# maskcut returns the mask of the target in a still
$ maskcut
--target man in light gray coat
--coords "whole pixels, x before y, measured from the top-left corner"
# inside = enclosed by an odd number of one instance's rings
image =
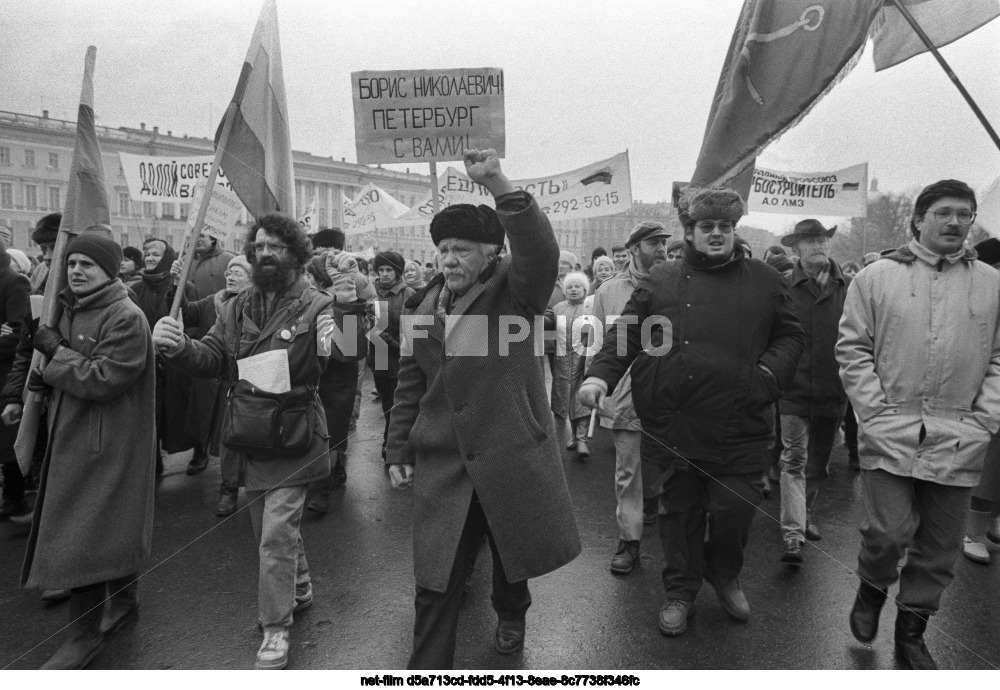
[[[867,509],[857,567],[861,583],[850,616],[851,631],[859,641],[870,642],[877,634],[879,615],[889,587],[899,579],[895,641],[897,659],[903,668],[936,669],[923,639],[928,617],[938,611],[943,592],[953,578],[953,565],[961,550],[970,496],[979,479],[987,444],[1000,425],[1000,275],[963,245],[975,217],[976,201],[973,190],[963,182],[944,179],[925,188],[916,200],[911,221],[912,241],[860,272],[848,288],[837,348],[841,379],[859,419],[861,478]]]

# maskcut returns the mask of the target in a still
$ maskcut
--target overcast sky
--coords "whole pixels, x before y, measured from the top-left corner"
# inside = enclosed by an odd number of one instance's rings
[[[742,1],[738,0],[666,0],[638,2],[540,0],[492,2],[428,0],[332,2],[328,0],[278,0],[278,10],[293,148],[355,161],[350,72],[358,70],[497,67],[505,69],[506,171],[513,178],[537,177],[572,169],[629,149],[634,200],[669,200],[671,181],[691,178],[712,97]],[[98,47],[95,98],[99,124],[136,127],[142,122],[181,134],[211,137],[233,91],[260,8],[260,0],[174,0],[170,2],[33,0],[0,0],[0,109],[75,119],[85,50],[90,43]],[[944,177],[958,177],[982,192],[1000,173],[1000,154],[933,58],[927,54],[875,75],[869,47],[859,66],[798,127],[764,151],[761,166],[802,172],[830,170],[867,161],[882,190],[904,191]],[[995,21],[942,51],[995,126],[1000,128],[1000,21]],[[748,221],[780,232],[798,218],[756,213]],[[412,171],[427,173],[422,163]]]

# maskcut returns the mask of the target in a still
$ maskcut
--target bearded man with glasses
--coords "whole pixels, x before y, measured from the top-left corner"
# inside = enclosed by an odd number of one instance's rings
[[[775,403],[793,377],[805,340],[782,274],[760,261],[747,258],[744,248],[735,244],[734,225],[744,214],[744,200],[732,189],[690,189],[676,204],[686,241],[682,259],[656,264],[636,288],[622,314],[606,335],[578,395],[585,405],[598,407],[631,367],[633,404],[642,426],[641,457],[660,468],[659,530],[665,563],[662,576],[667,599],[659,614],[659,631],[670,636],[684,633],[703,579],[709,581],[730,618],[748,621],[751,610],[739,582],[751,524],[762,495],[761,473],[769,466],[774,438]]]
[[[937,611],[961,550],[972,489],[978,484],[989,437],[1000,428],[1000,275],[963,244],[975,219],[976,201],[972,188],[958,180],[943,180],[926,187],[916,200],[910,226],[914,239],[859,273],[848,289],[837,348],[841,379],[859,419],[861,480],[867,507],[858,562],[860,585],[850,617],[851,632],[862,643],[874,640],[888,588],[899,579],[895,641],[896,657],[903,668],[936,669],[923,639],[928,617]]]

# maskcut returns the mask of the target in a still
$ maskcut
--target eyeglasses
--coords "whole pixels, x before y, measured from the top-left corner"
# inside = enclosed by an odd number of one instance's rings
[[[943,224],[949,222],[954,216],[960,225],[970,225],[975,219],[977,214],[965,209],[956,210],[949,207],[945,207],[932,211],[933,215],[938,222]]]
[[[727,234],[734,231],[734,227],[733,223],[726,221],[700,221],[695,224],[695,226],[700,232],[707,233],[713,232],[715,228],[718,228],[721,233]]]
[[[278,254],[287,250],[289,246],[271,242],[257,242],[252,245],[256,254],[263,254],[266,248],[271,254]]]
[[[233,270],[229,270],[225,271],[224,276],[226,278],[235,277],[239,278],[247,275],[241,270],[238,272]]]

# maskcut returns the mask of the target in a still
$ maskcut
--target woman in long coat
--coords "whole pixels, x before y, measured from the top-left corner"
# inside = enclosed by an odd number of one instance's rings
[[[32,588],[73,590],[69,602],[70,635],[42,668],[83,668],[100,650],[104,634],[118,628],[137,613],[136,574],[149,556],[152,537],[155,453],[154,416],[155,356],[150,333],[141,310],[129,299],[126,287],[116,278],[122,255],[120,247],[108,238],[85,233],[72,240],[67,248],[69,287],[59,294],[63,309],[58,328],[41,327],[34,339],[35,348],[51,359],[42,373],[31,372],[28,388],[36,390],[52,389],[48,416],[48,444],[41,470],[40,486],[20,584]],[[106,611],[101,605],[110,597]]]
[[[146,317],[150,330],[160,318],[169,314],[175,290],[174,277],[171,273],[172,264],[178,258],[175,250],[162,239],[150,238],[143,243],[144,268],[138,280],[129,284],[136,296],[136,302]],[[179,453],[193,448],[196,442],[186,431],[186,414],[191,386],[191,377],[168,367],[160,367],[156,398],[156,424],[157,438],[165,454]],[[185,289],[186,303],[195,301],[200,297],[190,280]],[[157,474],[162,474],[162,458],[157,456]],[[189,329],[190,335],[195,329]]]
[[[563,290],[568,299],[557,304],[551,309],[550,324],[557,332],[556,349],[552,369],[552,385],[550,405],[556,420],[557,429],[561,431],[565,428],[566,420],[570,421],[571,439],[567,445],[567,450],[576,450],[578,457],[582,460],[590,455],[585,439],[590,410],[578,402],[576,394],[584,378],[585,362],[583,316],[590,313],[585,303],[589,289],[589,282],[585,274],[577,271],[566,275],[563,281]]]

